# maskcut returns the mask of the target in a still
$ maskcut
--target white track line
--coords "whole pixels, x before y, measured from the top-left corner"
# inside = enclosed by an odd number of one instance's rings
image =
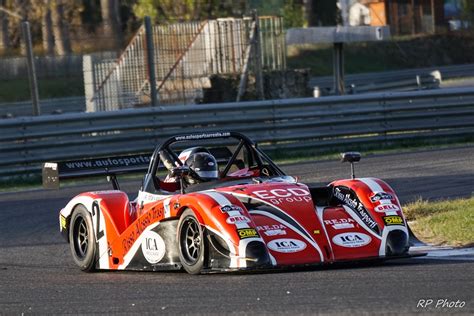
[[[431,259],[450,260],[463,260],[474,261],[474,248],[466,248],[456,249],[445,247],[423,246],[419,247],[413,247],[409,250],[414,250],[414,252],[427,252],[427,256],[421,258]]]

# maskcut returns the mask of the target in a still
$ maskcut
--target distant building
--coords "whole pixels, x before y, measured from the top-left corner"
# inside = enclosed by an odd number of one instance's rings
[[[392,34],[407,34],[430,33],[435,33],[442,29],[446,29],[447,25],[444,14],[444,0],[385,0],[384,2],[386,7],[387,23],[390,25]]]
[[[374,26],[383,25],[390,25],[392,35],[408,34],[433,33],[448,27],[448,23],[445,18],[445,4],[449,2],[455,3],[460,1],[454,0],[339,0],[341,3],[345,2],[348,8],[348,19],[349,25],[370,25]],[[447,6],[452,7],[453,5]]]
[[[366,4],[368,4],[367,1],[359,1],[361,2],[356,2],[352,4],[349,8],[348,13],[348,21],[350,26],[371,25],[371,12],[370,7]]]
[[[390,25],[391,35],[430,33],[434,33],[463,26],[468,21],[464,21],[459,17],[462,10],[463,0],[335,0],[303,0],[307,16],[309,26],[326,26],[339,24],[355,26],[364,25],[377,26]]]

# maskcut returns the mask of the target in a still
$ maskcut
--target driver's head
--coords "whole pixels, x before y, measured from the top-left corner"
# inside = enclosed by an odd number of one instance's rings
[[[197,183],[200,181],[210,181],[218,179],[218,165],[216,160],[213,155],[207,152],[197,152],[190,155],[185,162],[187,166],[188,166],[202,179],[193,179],[192,176],[188,178],[190,183]]]

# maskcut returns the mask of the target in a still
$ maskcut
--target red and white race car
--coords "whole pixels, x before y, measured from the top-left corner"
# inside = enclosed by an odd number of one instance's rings
[[[74,261],[83,270],[177,270],[182,268],[192,274],[216,271],[230,271],[320,264],[371,259],[408,257],[410,233],[397,196],[390,186],[381,180],[373,178],[354,178],[337,180],[324,187],[308,186],[287,175],[247,137],[237,132],[218,132],[174,136],[159,145],[151,157],[137,155],[59,163],[46,163],[43,167],[43,180],[46,187],[59,186],[59,179],[104,174],[109,175],[115,190],[82,193],[72,199],[59,213],[60,230],[69,243]],[[148,164],[142,186],[134,200],[130,201],[127,194],[119,190],[115,175],[142,169],[144,162]],[[345,153],[342,159],[352,164],[360,159],[359,153]]]

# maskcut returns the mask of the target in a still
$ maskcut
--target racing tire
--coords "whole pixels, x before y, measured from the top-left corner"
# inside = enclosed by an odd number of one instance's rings
[[[74,261],[80,268],[83,271],[90,272],[95,271],[96,252],[97,248],[95,240],[92,218],[91,215],[83,205],[79,205],[74,210],[70,221],[69,240],[70,247]]]
[[[203,229],[202,229],[201,225],[192,210],[188,209],[182,215],[178,224],[178,232],[177,239],[178,237],[179,257],[182,265],[186,272],[190,274],[200,274],[204,267],[206,246]]]

